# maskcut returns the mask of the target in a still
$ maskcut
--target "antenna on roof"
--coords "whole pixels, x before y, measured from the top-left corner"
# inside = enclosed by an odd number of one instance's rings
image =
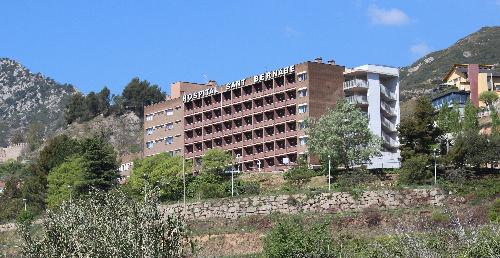
[[[205,80],[206,83],[210,82],[209,81],[208,76],[206,74],[202,74],[202,76]]]

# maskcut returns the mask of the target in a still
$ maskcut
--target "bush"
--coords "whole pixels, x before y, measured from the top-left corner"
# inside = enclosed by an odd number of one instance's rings
[[[264,240],[264,252],[267,257],[328,257],[332,255],[330,251],[332,238],[327,223],[316,223],[310,226],[304,227],[305,222],[297,218],[290,218],[279,222],[267,235]]]
[[[353,187],[365,186],[368,183],[373,181],[377,178],[367,170],[365,169],[357,169],[355,170],[348,171],[341,173],[339,173],[336,179],[338,185],[342,190],[346,190]]]
[[[34,215],[31,211],[27,210],[22,210],[17,217],[16,222],[19,224],[31,223],[34,219]]]
[[[284,178],[289,184],[294,186],[298,188],[302,188],[302,186],[308,183],[311,179],[311,178],[315,176],[315,172],[311,169],[309,169],[307,162],[303,159],[299,159],[297,165],[284,173]]]
[[[260,185],[258,182],[250,181],[250,182],[238,180],[238,181],[235,182],[235,190],[238,194],[243,195],[256,195],[260,194]]]
[[[231,186],[231,182],[225,182],[224,177],[211,173],[202,173],[197,176],[194,179],[188,186],[188,193],[190,197],[199,199],[210,198],[219,198],[226,197],[230,196]]]
[[[399,178],[399,182],[403,184],[409,185],[414,184],[422,184],[427,182],[431,177],[432,173],[427,166],[430,164],[430,160],[428,156],[422,154],[418,154],[408,158],[404,161],[400,170]]]
[[[47,211],[42,230],[34,238],[28,224],[18,224],[19,232],[23,240],[22,249],[23,256],[28,257],[180,257],[186,254],[187,235],[185,225],[178,218],[163,215],[158,208],[158,193],[150,192],[144,202],[134,202],[121,192],[111,193],[93,192],[87,198],[77,199],[71,203],[65,202],[57,210]]]
[[[488,209],[487,213],[488,217],[491,222],[499,223],[500,221],[500,200],[498,197],[491,205]]]

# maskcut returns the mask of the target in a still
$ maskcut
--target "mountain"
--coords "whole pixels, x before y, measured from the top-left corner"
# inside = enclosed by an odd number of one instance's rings
[[[500,64],[500,25],[493,27],[484,27],[477,31],[459,40],[451,46],[445,49],[433,52],[421,58],[409,66],[400,68],[400,92],[402,100],[406,100],[412,97],[430,93],[434,87],[441,83],[443,77],[449,70],[453,64],[458,63]]]
[[[10,138],[17,130],[25,133],[30,124],[35,123],[39,123],[44,130],[44,134],[48,135],[64,125],[64,108],[70,96],[77,91],[73,86],[66,84],[61,84],[39,73],[35,74],[19,63],[13,60],[6,58],[0,58],[0,146],[4,146],[8,144]]]

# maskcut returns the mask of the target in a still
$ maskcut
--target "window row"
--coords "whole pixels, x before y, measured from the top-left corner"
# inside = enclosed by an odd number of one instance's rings
[[[266,96],[248,97],[246,102],[243,103],[246,105],[251,105],[253,101],[254,106],[260,106],[269,105],[273,103],[296,99],[297,93],[295,89],[292,89],[285,92],[281,92]],[[194,100],[193,102],[189,102],[185,103],[185,110],[188,111],[199,110],[204,107],[215,108],[221,105],[221,94],[211,96],[201,99]],[[225,101],[230,101],[232,98],[231,92],[240,90],[242,89],[237,89],[222,93],[223,99]],[[307,88],[306,91],[303,90],[300,92],[301,96],[306,96],[303,94],[307,94]],[[240,96],[236,94],[234,98],[239,98]]]
[[[272,125],[261,128],[255,129],[249,128],[249,130],[241,133],[237,133],[234,135],[236,142],[250,140],[253,138],[258,138],[265,137],[288,132],[295,132],[297,128],[297,123],[294,121],[280,124]],[[218,133],[221,135],[223,131],[231,130],[234,125],[230,123],[220,123],[215,125],[207,126],[201,128],[197,128],[193,130],[189,130],[185,132],[185,139],[187,140],[198,137],[207,136]],[[231,137],[230,135],[225,137]]]
[[[287,106],[283,108],[279,108],[263,112],[258,109],[251,109],[246,112],[240,113],[242,111],[235,110],[230,107],[219,109],[214,110],[190,116],[187,116],[184,118],[186,127],[191,125],[195,126],[200,123],[204,122],[211,123],[219,122],[219,121],[227,119],[229,120],[231,115],[240,115],[249,123],[258,123],[264,120],[269,120],[281,118],[296,115],[297,109],[299,114],[307,112],[307,104],[301,104],[298,109],[293,105]],[[242,118],[235,118],[236,121]]]
[[[163,127],[165,131],[172,130],[174,127],[174,123],[172,122],[164,124],[161,125],[158,125],[154,127],[152,127],[146,128],[146,131],[147,135],[151,135],[153,134],[155,130],[161,130]]]
[[[146,148],[148,149],[152,149],[156,144],[160,144],[162,143],[166,145],[170,145],[174,143],[174,137],[172,136],[169,136],[162,138],[152,141],[150,141],[146,142]]]
[[[167,116],[172,116],[174,114],[174,110],[173,108],[170,108],[160,111],[149,114],[146,115],[146,121],[152,121],[155,115],[156,116],[164,114]],[[179,106],[175,108],[178,109],[181,107]]]
[[[289,137],[289,138],[272,141],[263,143],[259,143],[252,145],[242,147],[240,146],[234,146],[234,150],[241,150],[241,152],[237,153],[244,157],[247,156],[262,153],[280,150],[285,150],[288,148],[293,148],[297,146],[298,142],[296,137]],[[189,154],[206,150],[214,148],[223,148],[230,145],[231,138],[226,137],[222,137],[211,140],[192,144],[185,145],[185,150],[186,154]]]

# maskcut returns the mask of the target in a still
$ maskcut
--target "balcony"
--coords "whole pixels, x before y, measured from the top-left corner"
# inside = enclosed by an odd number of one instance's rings
[[[368,89],[369,87],[369,86],[366,80],[356,79],[352,79],[354,80],[345,81],[343,84],[343,88],[344,90],[359,89]]]
[[[380,84],[380,90],[382,98],[385,100],[391,101],[395,101],[396,99],[396,94],[387,89],[388,88],[383,85],[384,84]]]
[[[276,108],[280,108],[285,106],[286,104],[285,100],[281,100],[283,101],[276,101],[274,107]]]
[[[391,149],[397,148],[399,147],[399,143],[394,139],[388,135],[384,133],[382,133],[383,145],[388,148]]]
[[[395,124],[388,119],[382,116],[381,119],[382,126],[386,131],[391,132],[396,132],[396,128]]]
[[[392,107],[388,104],[384,102],[381,102],[381,109],[386,116],[392,117],[397,115],[395,108]]]
[[[368,103],[367,96],[363,95],[354,95],[346,97],[346,99],[350,104],[359,105],[368,105]]]

